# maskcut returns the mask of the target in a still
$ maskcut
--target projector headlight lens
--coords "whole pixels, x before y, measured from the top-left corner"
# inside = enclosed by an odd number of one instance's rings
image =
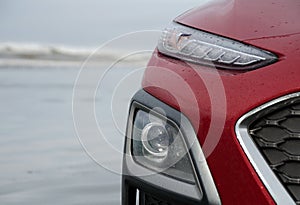
[[[154,156],[163,158],[167,156],[168,149],[170,141],[170,137],[164,125],[159,123],[152,123],[154,122],[147,124],[142,131],[142,133],[141,138],[144,150],[147,153]]]
[[[195,183],[194,172],[193,168],[187,147],[184,141],[183,136],[176,124],[162,116],[142,110],[137,110],[134,120],[132,134],[132,152],[134,160],[139,164],[150,169],[158,172],[189,183]]]
[[[275,62],[277,59],[276,55],[264,50],[236,41],[216,35],[177,24],[172,22],[172,25],[164,30],[158,44],[158,48],[159,52],[172,57],[178,58],[178,59],[194,63],[206,65],[215,66],[219,68],[235,70],[246,70],[255,69],[266,65]]]

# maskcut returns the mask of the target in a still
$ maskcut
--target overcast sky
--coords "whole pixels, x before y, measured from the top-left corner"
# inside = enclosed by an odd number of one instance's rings
[[[161,29],[171,21],[176,16],[187,10],[200,5],[203,0],[133,0],[79,0],[75,1],[71,0],[8,0],[0,0],[0,42],[18,42],[52,44],[61,44],[81,46],[91,46],[98,45],[106,41],[123,34],[139,30]]]

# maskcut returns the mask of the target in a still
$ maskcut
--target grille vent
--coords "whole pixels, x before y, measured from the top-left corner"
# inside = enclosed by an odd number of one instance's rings
[[[248,129],[250,135],[262,154],[270,167],[290,194],[295,200],[296,204],[300,204],[300,99],[298,98],[275,105],[267,109],[267,111],[258,113],[255,118],[249,126]]]

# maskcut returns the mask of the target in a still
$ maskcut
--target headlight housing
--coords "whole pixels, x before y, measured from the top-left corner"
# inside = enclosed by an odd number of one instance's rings
[[[219,68],[235,70],[249,70],[258,68],[267,65],[276,61],[277,59],[276,55],[267,51],[230,39],[226,38],[206,32],[187,27],[173,22],[170,27],[166,28],[163,32],[158,44],[158,48],[159,52],[172,57],[178,58],[178,59],[194,63],[206,65],[215,66]]]
[[[195,131],[191,123],[182,113],[159,100],[143,90],[141,90],[133,96],[130,108],[126,134],[124,150],[123,166],[122,176],[123,198],[126,204],[135,204],[137,189],[143,202],[145,193],[150,193],[172,204],[221,204],[220,198],[211,174],[204,154],[202,150]],[[170,195],[175,196],[176,198],[170,199]],[[143,141],[149,141],[144,144]]]
[[[144,110],[138,110],[135,115],[135,118],[133,123],[132,138],[132,152],[134,160],[139,164],[152,170],[191,184],[195,184],[194,172],[188,152],[188,149],[184,141],[183,136],[176,124],[155,112],[148,112]]]

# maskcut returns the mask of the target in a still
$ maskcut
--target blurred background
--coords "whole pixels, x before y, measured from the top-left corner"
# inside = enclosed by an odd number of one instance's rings
[[[103,166],[88,155],[88,151],[83,148],[76,134],[74,127],[72,111],[72,99],[74,84],[85,59],[98,47],[115,38],[125,34],[143,30],[160,30],[170,23],[173,18],[185,11],[199,5],[202,1],[190,0],[180,1],[166,0],[162,1],[156,0],[147,1],[133,0],[118,1],[114,0],[80,0],[76,1],[68,0],[0,0],[0,180],[0,204],[105,204],[120,204],[120,174],[109,167],[121,167],[120,155],[114,156],[110,153],[102,152],[98,156],[110,166]],[[124,84],[121,90],[114,92],[116,96],[114,103],[106,102],[111,89],[115,86],[110,79],[118,82],[134,69],[146,66],[148,57],[133,60],[117,66],[110,74],[96,99],[96,106],[102,108],[97,110],[97,115],[101,117],[99,123],[105,126],[107,131],[111,131],[109,143],[122,153],[123,133],[125,127],[128,107],[130,99],[133,93],[140,88],[141,73]],[[131,43],[118,48],[118,43],[114,43],[112,48],[103,51],[97,62],[93,64],[93,69],[105,71],[106,67],[115,60],[113,56]],[[142,44],[147,42],[147,48],[154,49],[156,42],[152,35],[145,35]],[[116,109],[116,124],[106,120],[103,116],[111,115],[111,107]],[[94,150],[105,150],[106,143],[94,144]],[[95,100],[81,98],[84,102]],[[118,130],[115,135],[113,130]]]

